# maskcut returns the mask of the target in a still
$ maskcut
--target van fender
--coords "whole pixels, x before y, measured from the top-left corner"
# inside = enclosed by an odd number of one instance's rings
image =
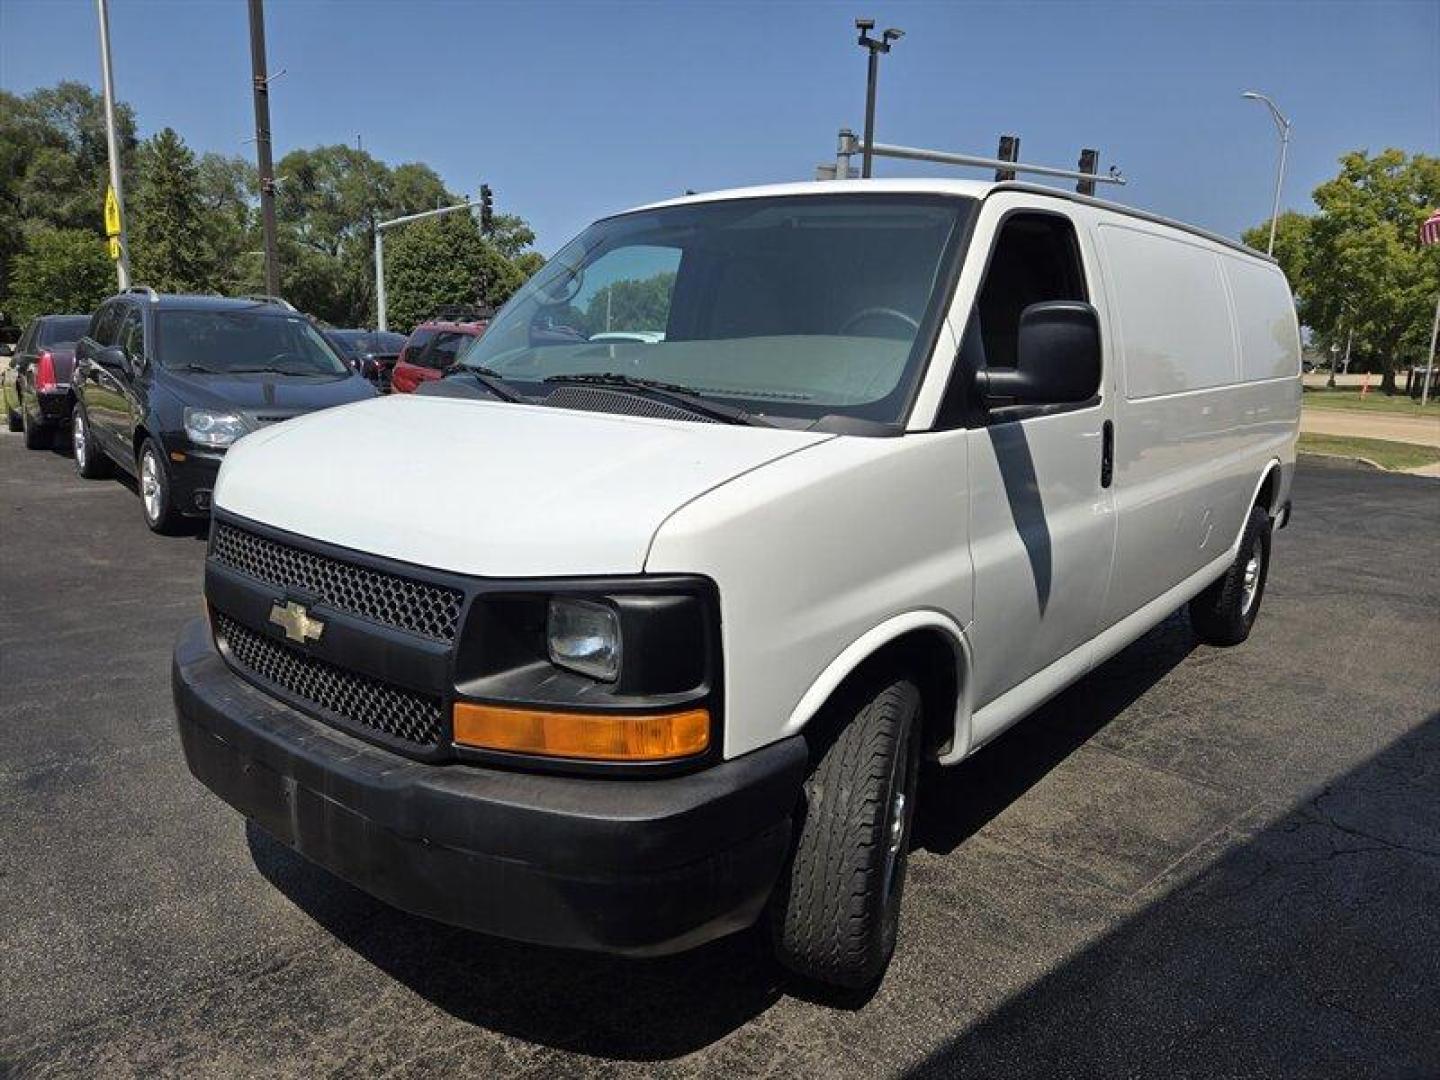
[[[905,635],[920,630],[938,630],[949,642],[955,654],[958,699],[955,704],[954,730],[951,743],[944,751],[946,761],[958,760],[968,752],[970,744],[971,686],[971,649],[964,628],[946,613],[931,609],[923,609],[892,616],[860,636],[840,652],[811,684],[792,711],[781,734],[787,736],[800,732],[820,710],[846,678],[884,647]]]
[[[1266,464],[1254,486],[1240,523],[1238,532],[1230,548],[1232,555],[1238,555],[1240,544],[1243,538],[1250,510],[1256,505],[1261,491],[1269,477],[1282,468],[1279,458],[1272,458]],[[1273,516],[1278,508],[1272,499],[1271,504],[1264,508]],[[1278,499],[1280,493],[1279,488],[1281,477],[1277,475],[1275,495]]]

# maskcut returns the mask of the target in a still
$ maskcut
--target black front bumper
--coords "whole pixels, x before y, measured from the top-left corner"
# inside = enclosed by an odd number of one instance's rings
[[[521,941],[636,955],[681,951],[752,924],[762,909],[788,851],[791,823],[806,765],[806,749],[798,737],[689,775],[629,780],[534,775],[459,764],[418,763],[348,736],[277,701],[234,674],[218,654],[202,619],[186,626],[175,649],[172,680],[180,734],[189,769],[202,783],[297,852],[395,907],[449,923]]]
[[[167,467],[172,500],[182,514],[192,516],[202,516],[209,513],[211,505],[211,496],[224,456],[224,450],[197,450],[183,444],[184,461],[178,462],[171,458]]]

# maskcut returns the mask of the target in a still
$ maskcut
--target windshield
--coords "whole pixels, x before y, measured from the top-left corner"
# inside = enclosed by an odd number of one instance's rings
[[[324,335],[342,354],[353,358],[369,354],[397,354],[407,341],[403,335],[386,332],[377,332],[358,330],[337,330],[328,332]]]
[[[36,346],[46,346],[74,342],[85,335],[90,320],[90,316],[68,316],[41,321]]]
[[[596,223],[554,257],[511,299],[488,329],[460,357],[465,365],[487,368],[531,394],[548,395],[547,377],[607,372],[677,384],[759,415],[799,418],[808,422],[836,414],[889,423],[902,418],[944,306],[937,287],[957,256],[958,239],[974,201],[952,197],[866,194],[799,196],[690,204],[625,215]]]
[[[254,372],[304,376],[346,376],[351,370],[306,318],[300,315],[278,314],[271,307],[255,310],[208,311],[204,310],[161,311],[157,317],[159,361],[169,369],[188,369],[234,374]]]

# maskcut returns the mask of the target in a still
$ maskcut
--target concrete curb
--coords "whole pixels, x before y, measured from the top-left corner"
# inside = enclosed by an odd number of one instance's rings
[[[1297,460],[1324,467],[1345,467],[1368,471],[1378,471],[1396,475],[1409,475],[1432,479],[1438,479],[1434,474],[1420,471],[1431,467],[1422,465],[1419,469],[1389,469],[1370,459],[1357,456],[1321,453],[1312,451],[1302,451],[1297,453]]]

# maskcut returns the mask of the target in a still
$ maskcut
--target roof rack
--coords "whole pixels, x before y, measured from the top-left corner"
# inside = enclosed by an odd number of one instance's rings
[[[487,305],[481,304],[450,304],[439,307],[431,314],[430,321],[471,322],[481,321],[488,321],[494,318],[494,309]]]
[[[152,302],[158,302],[160,298],[159,293],[152,287],[142,284],[131,285],[119,291],[122,295],[135,294],[145,295]]]
[[[996,170],[998,180],[1014,180],[1017,174],[1023,173],[1047,177],[1076,180],[1078,193],[1092,195],[1097,183],[1123,185],[1128,181],[1113,164],[1106,174],[1097,173],[1099,152],[1092,150],[1082,150],[1081,169],[1068,169],[1020,163],[1011,157],[986,157],[928,149],[873,143],[868,149],[872,156]],[[865,154],[866,146],[849,128],[842,128],[839,133],[835,164],[826,163],[817,168],[817,180],[852,177],[849,160],[852,155]],[[1012,154],[1018,152],[1018,139],[1009,135],[1011,141],[1006,149]]]
[[[298,312],[296,308],[289,302],[282,297],[266,294],[243,294],[239,298],[280,307],[291,312]]]

